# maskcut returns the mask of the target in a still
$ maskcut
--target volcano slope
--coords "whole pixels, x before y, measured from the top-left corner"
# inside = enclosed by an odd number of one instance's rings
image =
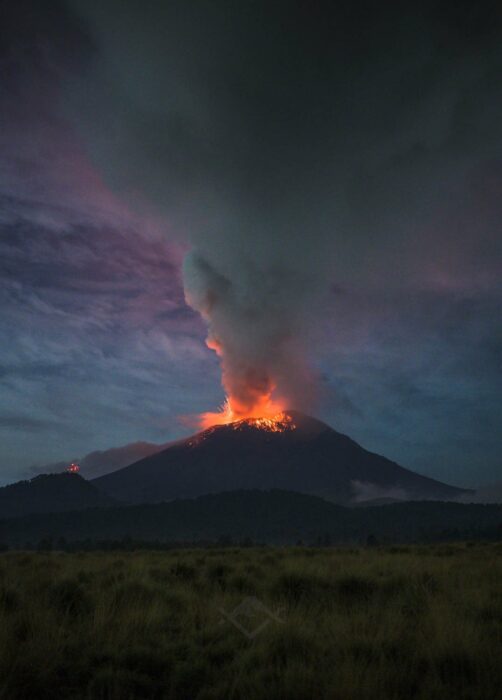
[[[355,490],[361,484],[375,491],[397,494],[403,500],[454,500],[466,491],[412,472],[385,458],[364,449],[348,437],[337,432],[323,422],[296,411],[287,411],[273,421],[248,419],[209,428],[191,437],[172,444],[166,449],[119,470],[96,479],[92,482],[106,494],[125,503],[157,502],[234,490],[261,489],[285,489],[320,496],[335,503],[348,504],[353,501]]]

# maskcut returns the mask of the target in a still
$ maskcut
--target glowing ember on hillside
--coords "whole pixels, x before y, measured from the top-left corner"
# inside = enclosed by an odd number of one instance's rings
[[[79,465],[75,463],[71,463],[66,469],[67,473],[71,473],[72,474],[77,473],[81,470],[80,469]]]

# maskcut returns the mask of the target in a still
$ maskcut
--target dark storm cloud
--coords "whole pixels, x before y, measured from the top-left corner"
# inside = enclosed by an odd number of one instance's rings
[[[502,343],[500,323],[500,297],[497,293],[453,294],[443,291],[439,293],[413,291],[396,299],[393,295],[360,295],[347,301],[338,300],[335,314],[339,323],[329,331],[323,345],[322,365],[336,397],[327,392],[322,405],[326,416],[344,432],[357,437],[366,446],[412,468],[449,481],[475,486],[480,483],[480,472],[489,480],[496,480],[500,472],[500,442],[499,411],[502,382],[500,374]],[[336,400],[341,394],[345,402]]]
[[[96,50],[86,84],[80,122],[87,132],[95,156],[113,183],[124,191],[139,189],[172,217],[221,273],[231,275],[240,260],[250,259],[258,269],[279,262],[298,273],[297,259],[304,257],[304,270],[318,266],[321,278],[328,265],[333,276],[348,282],[387,275],[389,264],[400,263],[394,272],[395,282],[405,285],[419,253],[430,261],[444,254],[443,236],[448,249],[480,244],[478,226],[459,232],[451,231],[451,218],[460,205],[474,224],[481,210],[482,241],[501,261],[493,224],[475,200],[486,195],[490,178],[500,178],[501,97],[497,82],[502,60],[499,36],[501,12],[495,4],[457,5],[453,10],[437,3],[399,9],[354,3],[322,3],[313,8],[302,3],[244,3],[231,7],[224,3],[151,3],[147,12],[140,2],[76,3],[92,29]]]
[[[162,239],[144,236],[134,228],[134,218],[123,231],[112,227],[107,217],[88,217],[84,226],[78,209],[61,212],[56,225],[51,217],[40,217],[47,205],[40,203],[35,217],[26,197],[5,206],[0,249],[0,412],[7,416],[15,413],[23,418],[5,423],[2,435],[1,481],[11,480],[25,474],[30,464],[48,462],[86,453],[90,446],[103,448],[145,437],[161,442],[180,434],[181,428],[175,416],[193,411],[193,393],[209,394],[211,373],[203,368],[202,326],[195,314],[184,305],[179,270],[179,254]],[[187,376],[193,380],[197,389],[187,384]]]
[[[94,229],[71,224],[63,236],[59,230],[34,225],[31,221],[21,220],[3,227],[3,236],[0,242],[0,273],[5,284],[4,293],[6,303],[15,301],[33,287],[37,292],[29,297],[33,307],[52,309],[54,313],[79,315],[83,323],[105,323],[114,312],[114,323],[118,325],[122,316],[129,318],[136,315],[138,324],[144,321],[147,325],[154,322],[157,313],[168,322],[170,317],[165,312],[178,310],[184,302],[178,272],[172,252],[162,241],[149,241],[147,245],[136,233],[119,231],[102,226]],[[193,318],[180,314],[172,317],[177,323],[185,319],[189,323]]]
[[[210,391],[208,375],[199,376],[198,358],[202,355],[201,324],[184,304],[180,278],[180,251],[163,238],[164,223],[148,215],[139,216],[109,191],[88,157],[61,103],[61,84],[81,69],[90,48],[80,22],[56,3],[45,9],[38,3],[21,2],[14,5],[2,4],[2,29],[0,121],[0,413],[24,418],[3,428],[0,482],[15,479],[31,464],[87,453],[91,447],[104,447],[146,437],[159,442],[180,432],[174,416],[192,410],[190,387],[185,387],[180,365],[200,381],[201,393]]]
[[[20,431],[38,431],[45,430],[48,428],[53,427],[50,421],[48,421],[41,419],[36,419],[30,416],[11,414],[0,414],[0,430],[4,429]]]
[[[478,283],[480,263],[487,285],[497,278],[501,257],[493,221],[479,221],[471,177],[482,183],[487,160],[495,173],[494,152],[502,138],[501,104],[497,78],[502,64],[502,51],[497,37],[502,13],[490,3],[474,9],[464,3],[449,11],[441,2],[395,8],[363,3],[320,3],[314,7],[301,3],[151,3],[146,10],[140,2],[74,3],[91,30],[96,51],[85,80],[67,99],[97,161],[119,192],[139,192],[168,216],[195,247],[184,263],[187,301],[207,318],[211,341],[220,346],[226,389],[242,396],[250,376],[277,380],[283,392],[299,404],[313,380],[290,379],[304,376],[305,337],[318,325],[311,312],[333,280],[348,287],[385,284],[397,288],[436,283],[435,275],[461,285]],[[449,223],[459,203],[471,200],[470,216],[478,225],[458,236]],[[464,262],[475,248],[475,265]],[[476,252],[481,240],[488,254]],[[453,244],[461,254],[449,254]]]

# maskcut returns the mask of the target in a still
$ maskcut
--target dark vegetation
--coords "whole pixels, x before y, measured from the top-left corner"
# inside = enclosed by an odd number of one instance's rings
[[[52,698],[127,700],[157,698],[180,700],[240,699],[253,700],[359,700],[364,699],[483,700],[499,698],[502,685],[502,543],[459,543],[434,545],[355,548],[236,548],[153,552],[39,553],[11,552],[0,555],[0,698],[11,700]],[[240,605],[239,621],[251,636],[244,635],[221,611],[229,614]],[[255,636],[251,633],[270,617],[274,618]]]
[[[363,508],[345,508],[316,497],[292,492],[275,490],[230,492],[158,504],[149,504],[34,515],[0,521],[0,541],[12,547],[34,547],[41,540],[55,542],[63,538],[68,542],[82,542],[121,541],[126,538],[145,543],[207,543],[219,541],[223,538],[237,542],[247,539],[257,543],[282,544],[296,544],[299,540],[307,544],[365,544],[369,538],[381,543],[450,541],[465,539],[496,539],[502,537],[502,505],[463,504],[446,502],[410,502]]]

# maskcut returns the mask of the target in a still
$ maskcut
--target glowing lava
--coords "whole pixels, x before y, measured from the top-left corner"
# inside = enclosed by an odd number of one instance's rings
[[[200,433],[187,443],[190,446],[195,446],[204,441],[218,430],[224,425],[235,431],[241,431],[248,428],[252,428],[267,432],[276,433],[281,433],[295,430],[297,426],[290,415],[285,412],[280,412],[271,417],[259,417],[245,418],[233,421],[216,424],[212,422],[211,426]],[[205,414],[208,415],[221,415],[219,414]]]
[[[281,412],[270,418],[248,418],[235,421],[230,424],[233,430],[239,430],[246,426],[256,428],[270,432],[284,432],[290,430],[294,430],[296,427],[291,417],[287,413]]]
[[[280,402],[272,400],[269,394],[259,399],[250,407],[240,404],[235,399],[227,398],[220,411],[202,413],[199,417],[199,426],[204,429],[217,425],[236,424],[246,422],[267,430],[280,431],[280,427],[273,428],[291,420],[287,415],[283,413],[284,407]]]
[[[244,424],[272,432],[282,432],[292,427],[290,417],[285,413],[286,403],[274,396],[277,386],[269,371],[255,364],[238,363],[236,367],[228,358],[228,352],[224,345],[211,331],[205,343],[209,348],[215,351],[222,363],[222,384],[227,397],[219,411],[202,413],[197,416],[197,426],[205,430],[215,426],[228,425],[236,425],[235,429]],[[207,312],[205,316],[209,318]]]

